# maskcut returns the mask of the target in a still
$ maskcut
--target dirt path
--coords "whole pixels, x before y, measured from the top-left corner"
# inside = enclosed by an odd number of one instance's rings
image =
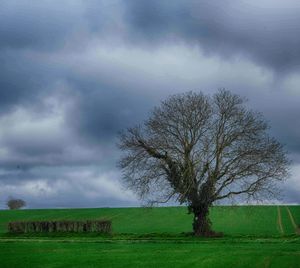
[[[286,209],[289,215],[290,219],[295,231],[295,233],[299,235],[300,234],[300,230],[296,223],[295,222],[295,221],[291,212],[289,208],[287,206]]]
[[[282,220],[281,211],[279,206],[277,206],[278,217],[277,221],[281,235],[285,234],[284,233],[282,222]]]

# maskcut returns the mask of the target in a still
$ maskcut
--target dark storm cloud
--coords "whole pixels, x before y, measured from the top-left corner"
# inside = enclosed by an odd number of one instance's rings
[[[198,45],[208,53],[215,54],[217,53],[225,57],[241,54],[280,71],[286,71],[300,67],[300,18],[299,14],[300,4],[296,1],[289,1],[285,2],[279,1],[221,1],[178,1],[162,1],[158,0],[150,1],[145,0],[139,1],[132,0],[127,6],[126,18],[130,25],[130,33],[138,40],[159,44],[168,40],[172,42],[185,42],[191,44]]]
[[[106,1],[83,0],[73,1],[69,0],[61,1],[23,1],[11,0],[9,1],[1,1],[0,6],[0,48],[9,50],[14,49],[25,49],[41,51],[53,51],[63,48],[73,48],[82,49],[89,41],[93,34],[102,35],[102,36],[109,35],[113,31],[115,35],[120,27],[120,10],[123,6],[118,0]]]
[[[72,31],[76,17],[74,17],[74,9],[69,9],[67,17],[65,7],[67,10],[70,5],[58,5],[49,1],[37,2],[34,3],[30,1],[1,1],[0,6],[0,47],[8,49],[30,48],[47,50],[56,48],[61,45],[66,39],[66,35]]]
[[[42,65],[29,58],[25,57],[22,53],[14,52],[9,52],[1,50],[0,53],[0,62],[1,66],[0,79],[0,90],[1,94],[0,103],[0,111],[4,111],[12,105],[16,105],[20,102],[25,103],[29,100],[36,100],[37,95],[41,94],[45,85],[46,77],[48,72],[51,67]]]
[[[138,94],[128,92],[125,87],[116,87],[115,85],[99,81],[92,81],[85,79],[80,80],[77,78],[73,77],[72,80],[68,80],[78,92],[76,104],[71,112],[70,122],[75,126],[82,135],[87,135],[89,139],[98,143],[105,142],[113,140],[118,132],[127,127],[143,119],[145,111],[152,106],[146,98]]]

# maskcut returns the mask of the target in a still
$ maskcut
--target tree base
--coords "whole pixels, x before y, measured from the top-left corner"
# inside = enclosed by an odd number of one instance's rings
[[[222,232],[208,231],[203,233],[195,232],[192,234],[196,237],[204,237],[215,238],[222,237],[225,235]]]
[[[193,227],[193,235],[197,237],[222,237],[223,233],[213,231],[212,228],[212,224],[208,216],[209,212],[209,204],[202,204],[202,206],[200,202],[200,205],[192,207],[191,208],[194,214]]]

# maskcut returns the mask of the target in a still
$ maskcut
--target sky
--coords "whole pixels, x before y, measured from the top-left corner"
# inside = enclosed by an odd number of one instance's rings
[[[104,1],[80,0],[23,1],[13,0],[1,0],[0,6],[0,208],[5,208],[5,203],[10,196],[25,199],[28,208],[99,207],[139,206],[142,202],[122,184],[121,173],[116,166],[120,153],[116,145],[118,131],[143,122],[154,107],[171,94],[192,91],[213,94],[220,88],[225,88],[248,99],[248,106],[262,113],[271,127],[270,134],[284,145],[292,162],[288,179],[280,187],[282,191],[280,202],[300,204],[300,2],[296,0],[255,0],[251,1],[237,0],[182,1],[174,0],[108,0]]]

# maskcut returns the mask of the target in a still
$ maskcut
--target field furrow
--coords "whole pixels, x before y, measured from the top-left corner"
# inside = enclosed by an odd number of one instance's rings
[[[290,219],[291,222],[294,228],[295,232],[295,234],[298,234],[296,235],[300,234],[300,230],[296,223],[292,214],[289,208],[287,206],[286,209],[289,215]]]
[[[284,230],[282,225],[282,221],[281,210],[279,206],[277,206],[278,219],[277,220],[279,231],[282,236],[284,234]]]

